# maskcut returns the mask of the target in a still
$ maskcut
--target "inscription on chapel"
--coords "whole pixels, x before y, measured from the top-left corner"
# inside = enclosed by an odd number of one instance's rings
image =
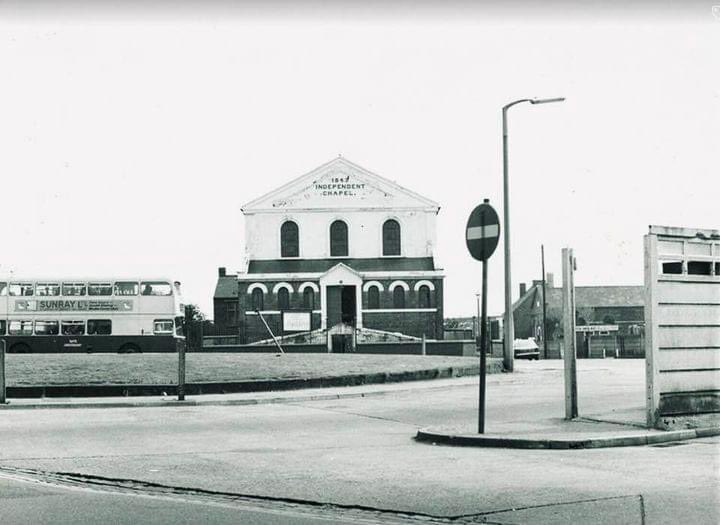
[[[366,183],[352,182],[349,175],[344,177],[331,177],[327,180],[315,183],[313,187],[319,195],[326,196],[356,196],[357,192],[365,189]]]

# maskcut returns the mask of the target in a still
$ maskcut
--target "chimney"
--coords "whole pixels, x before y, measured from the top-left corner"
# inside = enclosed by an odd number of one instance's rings
[[[221,277],[225,277],[226,275],[226,267],[219,267],[218,270],[218,276]]]
[[[554,288],[554,274],[549,272],[546,275],[546,287],[550,288]]]
[[[521,283],[519,284],[520,290],[520,297],[523,297],[526,293],[526,283]]]

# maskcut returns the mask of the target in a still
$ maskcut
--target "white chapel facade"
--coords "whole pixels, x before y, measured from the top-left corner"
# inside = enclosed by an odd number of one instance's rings
[[[223,333],[237,335],[243,344],[270,338],[259,312],[275,335],[287,335],[299,331],[328,331],[332,333],[367,330],[441,339],[443,331],[443,271],[435,263],[437,203],[340,157],[242,206],[245,221],[246,265],[237,275],[228,275],[221,267],[214,300],[216,325]]]

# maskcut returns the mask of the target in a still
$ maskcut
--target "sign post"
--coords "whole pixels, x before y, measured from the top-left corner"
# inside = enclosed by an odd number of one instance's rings
[[[484,433],[485,408],[487,338],[487,260],[495,250],[499,241],[500,227],[498,215],[489,203],[489,199],[484,199],[483,203],[475,208],[470,215],[466,229],[466,243],[468,250],[473,258],[482,261],[482,309],[480,322],[480,366],[479,389],[478,425],[478,433]]]

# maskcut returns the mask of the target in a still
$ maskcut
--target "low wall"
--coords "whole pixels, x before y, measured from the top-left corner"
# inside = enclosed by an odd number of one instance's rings
[[[358,344],[355,353],[374,354],[389,354],[422,355],[422,342],[409,341],[411,342],[366,343]],[[457,340],[455,341],[426,341],[426,355],[461,356],[476,356],[476,349],[475,342],[471,340]],[[259,352],[278,353],[276,345],[213,345],[204,347],[202,352],[206,353],[225,352],[243,352],[254,353]],[[328,353],[327,345],[292,344],[282,345],[284,353]]]

